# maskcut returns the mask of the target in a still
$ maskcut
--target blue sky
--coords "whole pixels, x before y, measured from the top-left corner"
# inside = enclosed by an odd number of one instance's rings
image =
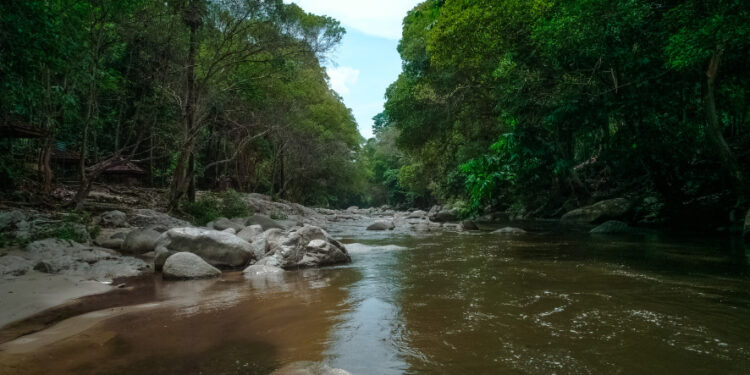
[[[382,111],[385,90],[398,76],[401,70],[401,59],[396,50],[401,34],[402,21],[408,11],[422,0],[291,0],[310,13],[330,16],[340,21],[347,31],[342,43],[330,57],[327,67],[331,87],[342,96],[346,105],[351,108],[359,126],[360,133],[366,138],[372,137],[372,117]]]

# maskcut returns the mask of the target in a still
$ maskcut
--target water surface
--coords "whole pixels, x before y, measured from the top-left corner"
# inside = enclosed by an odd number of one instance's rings
[[[504,236],[488,233],[447,233],[415,235],[403,232],[367,233],[356,227],[339,226],[331,232],[346,242],[354,262],[347,266],[291,272],[280,277],[246,280],[237,272],[216,280],[170,283],[154,280],[152,292],[161,302],[103,310],[67,320],[50,329],[0,346],[0,373],[186,374],[266,374],[301,363],[322,364],[360,374],[638,374],[663,373],[692,374],[741,374],[750,372],[750,282],[748,263],[742,244],[716,239],[675,237],[599,237],[535,227],[537,232],[519,236]]]

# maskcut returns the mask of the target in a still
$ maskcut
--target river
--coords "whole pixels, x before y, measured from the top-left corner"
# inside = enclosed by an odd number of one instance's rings
[[[298,373],[293,369],[324,365],[362,374],[750,374],[750,269],[743,244],[727,240],[683,235],[676,236],[602,237],[556,229],[553,225],[526,223],[532,234],[509,236],[485,232],[414,234],[399,232],[371,233],[354,226],[339,225],[330,232],[346,244],[354,261],[347,266],[289,272],[281,276],[247,280],[239,273],[226,273],[221,279],[185,282],[162,282],[157,276],[137,292],[147,294],[150,302],[99,310],[67,319],[46,330],[0,345],[0,374],[239,374]]]

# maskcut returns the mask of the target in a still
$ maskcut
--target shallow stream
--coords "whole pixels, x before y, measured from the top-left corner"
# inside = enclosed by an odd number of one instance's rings
[[[743,244],[726,240],[684,236],[598,237],[526,224],[533,233],[511,236],[488,233],[446,233],[417,235],[401,232],[369,233],[355,227],[339,226],[330,233],[346,242],[354,262],[334,268],[288,272],[282,276],[247,280],[239,273],[230,273],[217,280],[166,283],[157,278],[138,293],[150,293],[152,302],[100,310],[67,319],[46,330],[0,345],[0,374],[241,374],[296,373],[290,368],[312,368],[323,365],[362,374],[750,374],[750,269]]]

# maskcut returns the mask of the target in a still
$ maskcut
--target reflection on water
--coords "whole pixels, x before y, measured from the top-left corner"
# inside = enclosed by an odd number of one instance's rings
[[[156,282],[156,295],[165,302],[103,311],[70,319],[50,330],[0,346],[0,373],[241,374],[295,373],[301,368],[311,373],[329,368],[343,368],[354,374],[474,374],[497,373],[541,374],[664,373],[694,374],[750,372],[750,282],[748,263],[743,244],[713,239],[647,236],[634,238],[596,237],[531,227],[538,233],[512,237],[489,234],[443,234],[367,233],[351,228],[333,232],[347,242],[354,262],[350,265],[319,270],[307,270],[245,279],[240,273],[225,275],[222,279],[191,282]]]

